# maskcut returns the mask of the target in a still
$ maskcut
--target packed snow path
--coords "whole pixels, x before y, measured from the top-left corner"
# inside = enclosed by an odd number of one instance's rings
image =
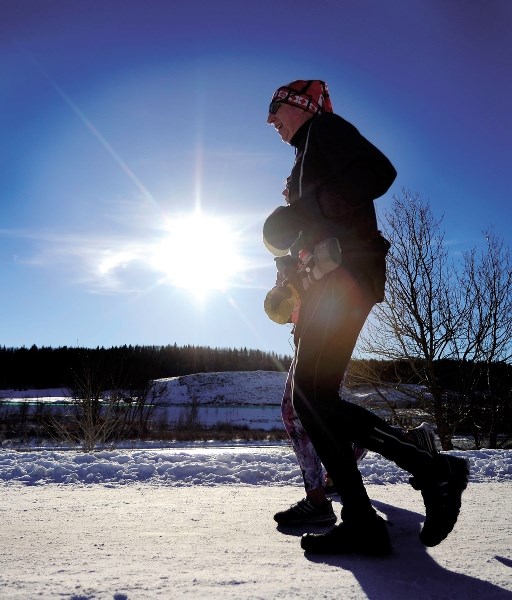
[[[512,533],[511,529],[512,451],[485,450],[465,453],[472,465],[471,481],[463,497],[462,513],[452,534],[436,548],[424,548],[417,538],[425,513],[420,494],[406,484],[407,474],[371,452],[360,467],[375,507],[388,519],[395,550],[391,557],[374,559],[351,556],[305,556],[299,545],[302,530],[278,531],[271,516],[303,496],[297,465],[288,445],[220,445],[194,444],[182,447],[135,450],[107,450],[90,454],[47,450],[22,452],[6,449],[0,451],[0,600],[164,600],[182,598],[290,599],[398,600],[405,598],[445,600],[498,600],[512,598]]]
[[[512,566],[510,520],[511,483],[480,483],[467,488],[462,514],[452,534],[438,547],[427,549],[419,543],[418,534],[423,516],[422,498],[407,485],[369,486],[369,492],[378,510],[390,521],[395,553],[389,558],[305,556],[299,545],[301,531],[278,532],[271,515],[302,495],[298,486],[239,486],[187,487],[136,485],[110,487],[63,485],[27,486],[16,484],[0,486],[2,521],[0,532],[0,597],[4,600],[62,599],[67,600],[148,600],[224,598],[243,599],[337,599],[351,600],[448,599],[503,600],[512,598]]]

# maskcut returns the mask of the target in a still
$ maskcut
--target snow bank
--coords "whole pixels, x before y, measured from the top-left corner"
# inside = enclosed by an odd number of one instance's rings
[[[142,482],[171,486],[243,484],[258,485],[301,485],[302,481],[295,457],[288,444],[220,444],[195,443],[164,448],[131,450],[127,449],[104,450],[88,454],[74,451],[36,451],[20,452],[8,449],[0,450],[0,483],[18,482],[28,485],[40,485],[48,483],[69,484],[73,483],[88,484],[118,485]],[[512,450],[483,450],[469,452],[455,451],[450,454],[469,458],[471,465],[471,479],[472,483],[512,481]],[[365,483],[378,485],[404,483],[408,481],[409,475],[391,462],[374,453],[370,452],[360,466]]]

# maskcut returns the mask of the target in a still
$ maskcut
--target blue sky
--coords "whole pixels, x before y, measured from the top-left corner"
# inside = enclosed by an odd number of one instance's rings
[[[264,296],[275,280],[273,259],[260,242],[263,219],[282,201],[281,190],[293,162],[293,152],[265,122],[270,98],[275,88],[295,79],[323,78],[329,85],[334,108],[386,153],[398,171],[397,181],[376,206],[381,214],[403,187],[419,193],[439,216],[455,253],[481,243],[483,229],[490,227],[511,246],[510,141],[511,125],[512,3],[507,0],[480,2],[465,0],[327,0],[314,6],[299,0],[274,2],[139,0],[4,0],[0,6],[0,265],[3,289],[0,299],[0,343],[7,346],[109,346],[125,344],[184,344],[253,348],[290,354],[290,328],[271,323],[262,310]]]

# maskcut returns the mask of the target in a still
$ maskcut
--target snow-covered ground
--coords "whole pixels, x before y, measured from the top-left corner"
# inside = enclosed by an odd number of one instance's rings
[[[395,551],[389,558],[372,559],[354,556],[306,556],[300,548],[300,536],[306,529],[278,530],[271,516],[303,496],[300,473],[288,443],[216,443],[162,444],[156,443],[104,450],[88,454],[71,450],[4,445],[0,450],[0,600],[62,599],[67,600],[163,600],[179,598],[290,599],[351,599],[394,600],[408,599],[499,600],[512,597],[512,450],[453,451],[471,462],[471,481],[464,495],[460,518],[452,534],[436,548],[426,548],[417,540],[424,513],[421,495],[406,483],[409,475],[378,455],[369,452],[360,467],[374,505],[388,521]],[[281,393],[282,375],[268,387],[260,387],[259,394]],[[253,390],[262,383],[257,376],[247,383]],[[249,395],[233,388],[232,400]],[[209,391],[212,402],[219,401],[219,392]],[[341,508],[335,498],[336,513]],[[171,386],[184,386],[174,380]]]
[[[389,520],[395,551],[390,558],[373,559],[358,557],[306,556],[300,548],[301,529],[278,531],[271,516],[303,496],[299,472],[288,444],[239,444],[193,444],[158,448],[105,450],[91,454],[47,450],[20,452],[9,449],[0,450],[0,598],[5,600],[58,599],[73,600],[141,600],[187,598],[272,598],[393,599],[410,598],[499,600],[512,597],[512,533],[511,529],[512,451],[454,452],[469,457],[472,467],[471,483],[465,493],[462,512],[454,531],[439,547],[423,548],[417,537],[424,514],[421,496],[406,483],[407,474],[372,452],[360,466],[376,508]]]
[[[122,486],[129,484],[141,484],[179,487],[233,485],[289,485],[300,486],[301,478],[294,455],[288,443],[213,443],[170,444],[157,448],[158,443],[148,444],[147,448],[131,449],[101,450],[90,454],[73,451],[46,450],[32,451],[0,450],[0,483],[39,486],[50,484]],[[472,452],[452,451],[452,455],[468,457],[471,463],[471,481],[475,483],[512,483],[512,450],[481,450]],[[366,483],[380,485],[407,483],[409,474],[376,453],[369,453],[359,467]]]

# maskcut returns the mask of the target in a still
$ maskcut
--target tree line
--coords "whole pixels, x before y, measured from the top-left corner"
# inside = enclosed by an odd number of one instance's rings
[[[178,376],[202,372],[263,370],[268,371],[286,371],[290,365],[291,357],[245,348],[213,348],[193,345],[179,346],[175,344],[162,346],[138,346],[126,345],[108,348],[60,347],[24,347],[18,348],[0,347],[0,389],[40,389],[60,387],[74,388],[77,377],[83,372],[85,367],[94,371],[96,379],[113,388],[144,389],[150,380],[161,378]]]

